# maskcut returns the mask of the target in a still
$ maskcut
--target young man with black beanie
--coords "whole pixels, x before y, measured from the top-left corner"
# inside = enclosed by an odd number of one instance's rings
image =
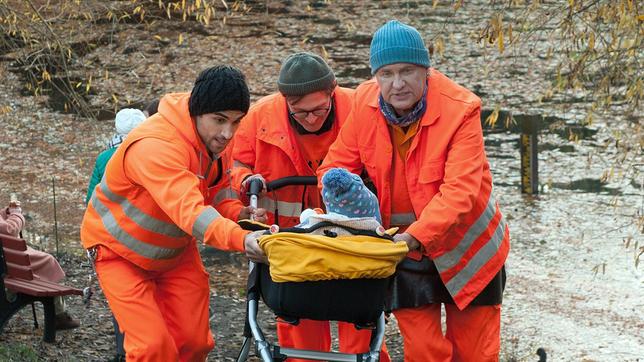
[[[289,176],[315,176],[315,172],[324,159],[329,147],[335,140],[351,108],[354,90],[337,86],[335,75],[324,59],[313,53],[301,52],[290,55],[283,61],[277,82],[278,92],[261,99],[250,108],[237,133],[233,150],[234,163],[233,182],[244,190],[250,179],[255,178],[270,181]],[[260,196],[259,205],[267,210],[269,223],[275,223],[283,227],[290,227],[299,223],[300,212],[307,208],[324,208],[321,197],[316,187],[292,186]],[[330,347],[330,322],[301,319],[298,325],[292,325],[280,320],[277,325],[278,338],[282,347],[328,351]],[[353,324],[339,322],[339,332],[340,352],[357,353],[368,350],[371,332],[367,330],[357,331]],[[381,361],[388,362],[389,357],[385,348],[381,354]]]
[[[94,259],[95,267],[101,286],[121,329],[125,334],[125,348],[127,361],[203,361],[215,344],[209,328],[209,283],[196,246],[196,240],[223,250],[244,251],[253,261],[261,261],[265,258],[257,243],[257,235],[243,230],[231,218],[236,218],[243,206],[240,201],[210,204],[211,200],[220,200],[219,194],[229,194],[229,178],[223,176],[231,165],[225,151],[249,105],[249,92],[244,76],[238,69],[228,66],[216,66],[203,71],[198,77],[191,93],[168,94],[161,99],[158,112],[132,131],[107,164],[105,175],[91,198],[80,229],[83,246]]]

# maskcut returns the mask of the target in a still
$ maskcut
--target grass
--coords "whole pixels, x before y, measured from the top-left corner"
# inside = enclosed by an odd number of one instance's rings
[[[16,345],[15,344],[11,345],[0,346],[0,361],[13,362],[36,362],[40,360],[35,350],[28,346],[20,344]]]

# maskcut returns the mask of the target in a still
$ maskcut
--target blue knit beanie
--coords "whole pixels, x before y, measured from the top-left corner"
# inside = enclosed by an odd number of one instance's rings
[[[351,218],[366,217],[374,217],[378,222],[382,222],[377,198],[364,184],[361,178],[357,175],[353,174],[342,168],[333,168],[326,172],[322,179],[322,193],[323,199],[327,212],[340,214]]]
[[[370,63],[372,76],[376,73],[378,69],[384,66],[397,63],[409,63],[418,65],[429,68],[431,64],[428,51],[420,34],[415,28],[395,20],[391,20],[377,30],[372,39],[370,47]]]

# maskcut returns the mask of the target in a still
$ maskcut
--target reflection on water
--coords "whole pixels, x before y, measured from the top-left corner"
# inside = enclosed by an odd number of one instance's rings
[[[553,182],[552,187],[569,190],[585,192],[594,193],[607,193],[611,195],[621,195],[622,193],[619,189],[608,187],[598,179],[585,178],[583,179],[575,180],[567,183]]]

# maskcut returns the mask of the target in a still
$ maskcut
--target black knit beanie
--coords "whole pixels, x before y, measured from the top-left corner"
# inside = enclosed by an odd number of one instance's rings
[[[248,88],[245,77],[241,71],[234,67],[226,65],[219,65],[207,69],[201,72],[196,80],[189,99],[189,112],[192,117],[220,111],[237,110],[247,113],[250,105],[250,97]]]
[[[299,52],[291,55],[285,59],[282,65],[277,83],[279,91],[285,96],[303,96],[318,91],[332,89],[335,84],[335,75],[324,59],[315,54],[306,52]]]

